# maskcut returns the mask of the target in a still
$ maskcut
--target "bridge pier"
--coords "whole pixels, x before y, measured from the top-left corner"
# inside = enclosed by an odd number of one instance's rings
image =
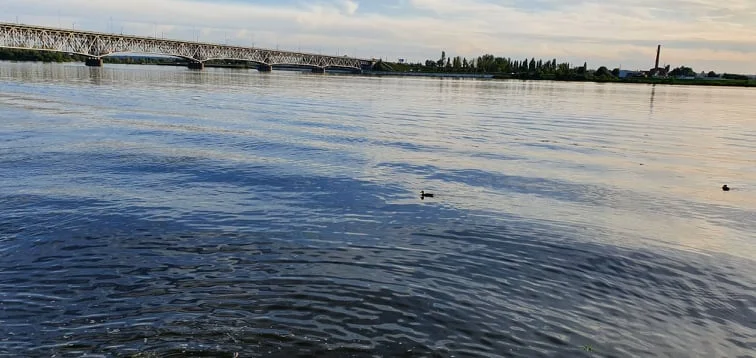
[[[102,58],[89,58],[85,59],[85,65],[91,67],[101,67],[103,66],[103,62]]]
[[[317,67],[316,67],[312,69],[312,73],[316,73],[321,74],[325,73],[325,68]]]
[[[203,70],[204,68],[204,63],[202,62],[189,62],[187,65],[188,68],[194,70]]]
[[[366,71],[375,64],[375,60],[363,59],[341,56],[331,56],[289,51],[269,50],[251,47],[232,46],[219,44],[195,42],[188,44],[182,41],[153,38],[146,43],[145,38],[137,36],[110,34],[94,35],[90,32],[0,22],[0,48],[16,48],[34,50],[42,44],[48,49],[61,53],[80,53],[89,58],[82,62],[90,68],[98,68],[104,65],[101,58],[114,51],[127,53],[156,52],[155,55],[167,55],[183,58],[185,67],[200,69],[204,67],[200,62],[204,62],[208,59],[223,60],[231,59],[247,61],[261,65],[257,68],[262,72],[273,71],[271,65],[308,70],[318,67],[315,72],[322,73],[323,69],[353,69],[362,68]],[[212,54],[209,58],[204,54]],[[187,62],[197,62],[195,65]]]

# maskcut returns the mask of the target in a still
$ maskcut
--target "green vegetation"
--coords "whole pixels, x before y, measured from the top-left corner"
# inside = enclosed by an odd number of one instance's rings
[[[26,61],[49,62],[83,62],[86,58],[86,56],[51,51],[16,49],[0,48],[0,61]],[[115,64],[139,64],[162,65],[175,65],[179,66],[187,64],[187,60],[179,58],[158,56],[136,56],[115,55],[102,58],[104,63]],[[205,62],[208,67],[227,67],[250,68],[256,68],[256,65],[243,61],[222,61],[218,60]]]
[[[555,59],[545,59],[525,58],[521,60],[496,56],[489,54],[470,59],[458,57],[448,57],[444,50],[438,60],[427,60],[423,63],[390,63],[379,60],[373,67],[373,71],[392,73],[438,74],[439,73],[488,75],[498,79],[549,80],[637,83],[692,85],[729,86],[756,86],[756,81],[743,75],[724,74],[720,76],[712,71],[702,77],[698,77],[695,71],[691,67],[681,66],[670,71],[669,77],[647,77],[646,74],[620,78],[620,68],[610,70],[604,65],[595,70],[590,70],[587,63],[577,66],[564,62],[559,62]]]
[[[680,85],[694,85],[717,86],[733,86],[752,87],[756,87],[756,80],[742,79],[738,80],[724,79],[705,79],[701,78],[687,79],[670,78],[633,78],[620,80],[616,80],[615,82],[636,83],[661,84]]]
[[[115,55],[103,57],[103,63],[120,64],[131,64],[154,65],[185,66],[187,65],[187,60],[182,58],[169,57],[139,56],[124,56]],[[212,60],[204,62],[206,67],[242,68],[247,69],[257,68],[257,64],[246,61],[232,60]]]
[[[683,76],[684,77],[695,77],[696,75],[695,71],[692,68],[684,66],[681,66],[670,71],[669,75],[675,77]]]
[[[107,56],[102,58],[104,63],[119,64],[140,64],[163,65],[177,65],[186,64],[186,61],[181,59],[169,57],[161,57],[139,56]]]
[[[484,75],[499,79],[578,81],[637,83],[684,85],[733,86],[756,87],[756,80],[743,75],[725,73],[720,75],[712,71],[698,76],[691,67],[681,66],[671,70],[668,77],[646,77],[645,75],[620,78],[620,69],[616,68],[610,71],[607,67],[602,66],[595,70],[590,70],[587,63],[577,66],[564,62],[559,62],[555,59],[545,59],[525,58],[521,60],[499,57],[489,54],[475,58],[449,57],[443,50],[438,60],[427,60],[423,63],[391,63],[378,60],[373,67],[373,71],[391,74],[398,73],[437,74],[461,74]],[[0,60],[13,61],[66,62],[83,62],[86,56],[49,51],[0,48]],[[178,58],[149,56],[109,56],[103,58],[103,63],[124,64],[144,64],[185,66],[188,60]],[[247,69],[256,68],[257,64],[245,61],[227,60],[215,60],[204,63],[208,67],[222,67]]]
[[[14,49],[0,48],[0,61],[26,61],[49,62],[85,62],[86,56],[70,54],[59,52],[36,50]],[[186,59],[171,57],[144,55],[146,56],[122,55],[103,56],[103,63],[114,64],[164,65],[184,66],[188,64]],[[246,61],[228,60],[212,60],[205,63],[206,67],[247,68],[257,68],[257,64]]]
[[[558,63],[556,59],[538,60],[534,58],[519,60],[494,56],[489,54],[473,59],[462,58],[458,56],[453,58],[447,57],[443,51],[441,57],[438,61],[428,60],[423,63],[386,63],[382,61],[377,62],[372,70],[379,71],[429,73],[481,74],[492,74],[500,78],[542,79],[587,80],[587,63],[580,67],[574,67],[567,63]]]
[[[29,50],[16,49],[0,48],[0,60],[9,61],[26,61],[49,62],[65,62],[84,61],[84,56],[51,51]]]

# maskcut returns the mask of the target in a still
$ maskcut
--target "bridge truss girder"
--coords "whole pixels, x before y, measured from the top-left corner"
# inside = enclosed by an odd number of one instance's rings
[[[318,68],[340,68],[360,70],[364,67],[372,65],[372,61],[363,59],[264,49],[154,38],[80,31],[0,23],[0,47],[51,51],[78,54],[94,58],[116,53],[138,53],[174,56],[196,62],[204,62],[210,60],[237,60],[254,62],[266,65],[291,65]]]

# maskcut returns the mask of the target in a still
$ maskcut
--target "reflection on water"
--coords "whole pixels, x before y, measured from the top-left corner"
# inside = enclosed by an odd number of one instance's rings
[[[733,357],[754,355],[756,332],[754,261],[756,151],[753,90],[730,88],[408,78],[384,78],[210,69],[201,72],[172,67],[59,65],[0,63],[0,354],[30,356],[132,355],[140,352],[159,355],[324,356],[480,356]],[[434,192],[436,197],[419,200],[419,190]],[[735,188],[726,194],[719,189],[724,182]]]
[[[650,107],[649,114],[652,115],[653,115],[654,102],[654,99],[656,91],[656,84],[652,84],[651,87],[650,103]]]

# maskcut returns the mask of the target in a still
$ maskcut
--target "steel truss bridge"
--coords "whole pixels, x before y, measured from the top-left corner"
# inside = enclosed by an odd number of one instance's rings
[[[285,51],[166,39],[113,34],[14,24],[0,23],[0,47],[19,49],[51,51],[82,55],[88,58],[86,62],[87,66],[102,66],[102,56],[119,53],[131,53],[164,55],[187,59],[189,68],[202,69],[207,60],[236,60],[257,63],[259,71],[271,71],[274,66],[281,65],[311,68],[315,72],[323,72],[327,69],[338,69],[356,71],[368,69],[374,64],[374,60]]]

